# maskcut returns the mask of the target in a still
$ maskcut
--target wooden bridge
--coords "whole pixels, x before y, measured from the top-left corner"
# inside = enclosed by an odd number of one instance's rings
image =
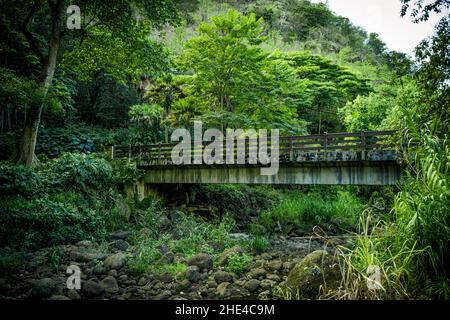
[[[226,151],[223,152],[223,161],[219,164],[195,164],[194,158],[200,156],[209,142],[203,142],[192,146],[189,164],[173,164],[171,155],[173,148],[179,143],[163,143],[147,145],[132,145],[112,146],[109,151],[111,158],[126,158],[136,163],[137,167],[146,170],[144,182],[161,184],[166,183],[233,183],[256,184],[317,184],[340,185],[392,185],[398,183],[401,177],[401,168],[396,150],[393,131],[367,131],[354,133],[328,133],[315,135],[279,137],[279,167],[276,175],[261,175],[260,168],[270,166],[257,164],[250,154],[261,143],[267,144],[270,151],[271,139],[246,139],[234,144],[232,151],[233,165],[226,161]],[[223,144],[225,150],[226,140]],[[241,160],[238,164],[237,158]]]

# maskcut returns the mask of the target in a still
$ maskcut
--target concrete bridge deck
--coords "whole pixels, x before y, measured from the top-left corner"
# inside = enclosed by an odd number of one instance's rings
[[[112,147],[110,152],[112,158],[127,157],[130,161],[134,161],[138,167],[146,170],[144,182],[161,184],[170,183],[231,183],[254,184],[293,184],[316,185],[393,185],[400,182],[402,170],[394,144],[392,130],[373,132],[343,133],[288,137],[280,137],[279,144],[279,167],[276,175],[262,175],[260,169],[269,165],[264,166],[256,163],[249,155],[249,151],[257,145],[256,139],[246,139],[244,143],[235,145],[233,151],[235,161],[240,154],[242,162],[238,164],[194,164],[194,160],[187,164],[173,164],[171,157],[171,151],[177,143],[144,145],[116,146]],[[204,142],[202,146],[192,149],[191,157],[203,151],[208,142]],[[262,142],[270,145],[270,139]]]

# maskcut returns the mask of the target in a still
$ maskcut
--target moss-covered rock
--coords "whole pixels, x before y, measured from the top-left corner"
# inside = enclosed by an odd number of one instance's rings
[[[288,291],[295,296],[299,296],[302,299],[315,299],[320,295],[328,293],[330,290],[338,288],[341,278],[339,266],[335,257],[329,254],[324,250],[318,250],[309,254],[298,263],[295,266],[291,271],[284,285],[284,289]]]
[[[243,248],[237,245],[234,246],[226,249],[219,255],[218,259],[218,263],[220,266],[224,266],[227,265],[229,257],[236,254],[242,254],[246,251]]]

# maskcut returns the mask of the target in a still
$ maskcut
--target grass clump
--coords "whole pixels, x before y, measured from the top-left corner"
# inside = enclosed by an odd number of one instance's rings
[[[169,231],[161,233],[155,224],[147,226],[148,233],[137,235],[133,241],[134,247],[132,254],[128,261],[128,267],[132,272],[141,273],[149,272],[159,274],[162,272],[168,272],[174,275],[181,273],[185,268],[185,262],[194,255],[200,253],[206,253],[214,256],[220,253],[225,249],[231,247],[238,243],[230,238],[229,234],[234,227],[234,220],[229,216],[225,216],[220,220],[208,222],[191,214],[181,212],[177,212],[177,221]],[[165,212],[157,212],[147,214],[146,221],[157,221]],[[168,264],[163,258],[163,252],[170,252],[174,254],[176,258],[174,262]]]
[[[228,258],[228,262],[226,268],[226,270],[233,273],[237,275],[241,275],[246,269],[249,264],[252,260],[251,256],[245,253],[232,253]]]
[[[307,230],[317,225],[322,226],[326,226],[333,220],[338,220],[342,229],[351,228],[357,225],[359,216],[364,207],[362,203],[353,193],[343,190],[339,190],[334,194],[324,194],[316,191],[312,191],[305,193],[300,190],[286,190],[281,193],[281,200],[271,208],[261,213],[260,222],[268,231],[273,231],[281,228],[286,225],[290,225],[294,228]]]

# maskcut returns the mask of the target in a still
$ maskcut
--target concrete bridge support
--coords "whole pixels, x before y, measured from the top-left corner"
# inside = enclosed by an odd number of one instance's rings
[[[216,166],[175,166],[153,167],[149,168],[145,175],[144,180],[145,184],[152,183],[162,184],[173,183],[226,183],[249,184],[290,184],[313,185],[394,185],[400,181],[401,177],[401,167],[394,161],[367,161],[349,162],[340,162],[296,163],[295,164],[281,165],[277,174],[272,176],[265,176],[260,174],[260,167],[256,166],[228,166],[224,165]]]

